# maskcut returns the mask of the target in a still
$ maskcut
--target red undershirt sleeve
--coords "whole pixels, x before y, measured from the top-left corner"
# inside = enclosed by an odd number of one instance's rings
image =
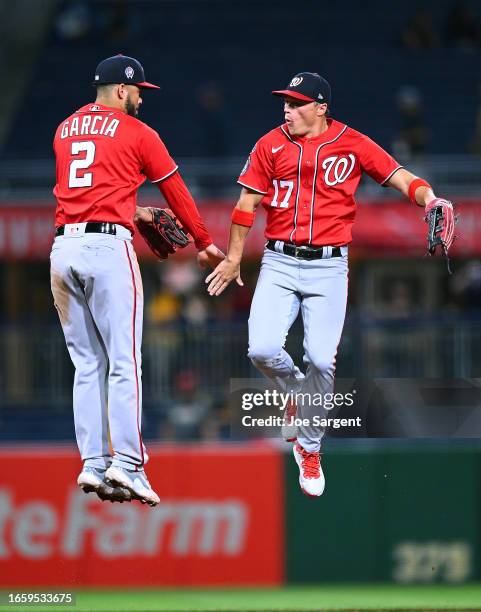
[[[199,251],[214,243],[200,215],[196,205],[188,189],[179,172],[176,172],[164,180],[157,183],[159,189],[166,200],[169,207],[178,218],[182,225],[191,235],[194,239],[195,246]]]

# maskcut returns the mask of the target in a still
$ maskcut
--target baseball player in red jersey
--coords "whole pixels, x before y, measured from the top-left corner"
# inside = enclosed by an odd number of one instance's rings
[[[267,133],[256,143],[238,180],[243,189],[233,213],[227,256],[207,278],[210,295],[220,295],[234,278],[241,285],[240,266],[245,239],[253,222],[256,208],[261,202],[267,212],[266,237],[267,241],[249,320],[249,356],[256,367],[285,391],[320,397],[333,392],[336,355],[344,324],[348,287],[348,246],[352,239],[351,231],[356,212],[355,193],[364,172],[381,185],[393,187],[422,207],[436,198],[428,182],[414,176],[367,136],[328,116],[331,99],[331,89],[327,81],[316,73],[303,72],[296,75],[285,89],[271,92],[284,98],[285,123]],[[291,414],[284,417],[283,436],[294,443],[293,453],[300,472],[299,480],[302,490],[308,495],[321,496],[325,483],[320,461],[320,447],[324,429],[315,425],[314,416],[324,410],[306,402],[292,406]],[[307,366],[305,376],[283,348],[287,334],[301,309],[304,327],[304,361]],[[291,418],[297,409],[297,417],[310,423],[297,429]]]
[[[171,208],[194,239],[200,265],[215,267],[224,256],[213,244],[193,200],[163,142],[155,131],[137,119],[143,90],[160,88],[146,81],[141,64],[133,58],[119,55],[102,61],[95,72],[96,101],[82,107],[61,123],[55,133],[56,181],[54,192],[57,200],[55,237],[51,254],[51,288],[70,355],[75,367],[73,402],[76,437],[84,466],[78,478],[78,485],[86,492],[96,492],[103,500],[126,501],[133,499],[152,505],[160,503],[143,470],[148,458],[141,434],[141,347],[143,316],[143,295],[141,275],[132,243],[134,214],[151,220],[151,214],[136,206],[137,189],[147,178],[158,186]],[[113,454],[109,451],[109,435]]]

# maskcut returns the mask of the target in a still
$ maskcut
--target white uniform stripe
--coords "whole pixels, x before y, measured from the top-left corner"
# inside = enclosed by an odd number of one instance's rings
[[[387,178],[382,181],[381,185],[383,185],[399,170],[403,168],[403,166],[399,166],[393,170],[388,176]]]
[[[254,191],[260,194],[265,195],[268,193],[266,192],[260,191],[260,190],[244,183],[239,180],[238,179],[237,183],[244,187],[245,187]]]
[[[317,178],[318,156],[319,152],[323,147],[336,141],[342,136],[347,129],[347,125],[344,125],[343,129],[334,138],[319,145],[315,157],[316,158],[312,190],[310,217],[309,239],[309,243],[312,243],[313,222],[313,218],[316,184]],[[298,200],[300,195],[301,175],[301,167],[303,148],[300,144],[293,140],[287,132],[281,126],[281,130],[290,141],[298,146],[300,150],[300,154],[298,162],[298,176],[294,220],[294,226],[289,239],[292,240],[297,227]]]
[[[157,183],[163,181],[173,174],[178,170],[178,166],[176,166],[173,170],[166,175],[158,179],[151,181],[153,183]]]
[[[300,153],[298,161],[298,173],[296,194],[295,205],[294,222],[293,220],[294,225],[293,229],[289,237],[289,241],[293,241],[293,236],[296,231],[297,225],[298,201],[300,193],[301,173],[301,166],[303,150],[302,145],[293,140],[287,132],[281,126],[281,130],[291,142],[298,146],[300,150]]]
[[[315,198],[316,188],[317,175],[318,161],[318,155],[322,145],[317,148],[315,159],[315,164],[313,180],[312,195],[311,200],[310,217],[309,240],[309,244],[312,244],[313,222],[313,215]]]
[[[316,152],[315,159],[315,167],[313,180],[312,193],[310,215],[309,243],[312,244],[313,226],[313,218],[315,198],[317,177],[318,160],[319,152],[325,145],[331,144],[338,140],[347,129],[347,124],[336,137],[331,140],[321,144],[318,148]]]
[[[294,227],[290,235],[289,240],[292,241],[295,231],[296,233],[297,227],[298,203],[300,193],[301,175],[301,165],[302,161],[303,149],[301,145],[297,143],[293,143],[299,147],[300,151],[298,163],[298,172],[297,187],[295,203]]]

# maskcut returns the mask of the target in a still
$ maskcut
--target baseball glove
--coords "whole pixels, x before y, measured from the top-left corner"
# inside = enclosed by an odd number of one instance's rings
[[[170,255],[174,254],[178,248],[185,248],[189,243],[189,237],[176,218],[170,209],[162,209],[149,207],[148,209],[152,215],[152,221],[148,222],[142,219],[137,219],[135,222],[140,233],[150,248],[159,259],[164,260]]]
[[[438,245],[442,253],[447,259],[448,270],[451,274],[448,255],[448,252],[455,238],[454,230],[457,219],[454,214],[453,202],[440,198],[436,198],[428,203],[425,208],[425,220],[428,224],[428,234],[427,238],[429,255],[435,255]]]

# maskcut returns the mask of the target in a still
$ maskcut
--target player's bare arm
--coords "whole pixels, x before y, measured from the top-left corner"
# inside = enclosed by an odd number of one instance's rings
[[[249,232],[255,210],[263,198],[263,195],[244,187],[241,192],[239,200],[234,210],[233,219],[231,226],[227,256],[204,281],[209,284],[208,289],[209,294],[217,296],[221,294],[234,278],[239,286],[244,286],[240,274],[240,267],[246,238]],[[251,224],[243,225],[242,222]]]
[[[424,208],[425,212],[424,218],[428,225],[428,254],[435,255],[438,248],[446,258],[448,270],[451,274],[448,252],[455,238],[454,232],[457,219],[452,202],[436,196],[431,186],[425,180],[415,176],[405,169],[398,169],[387,182],[388,185],[400,191],[413,203]]]
[[[418,177],[417,177],[405,169],[401,168],[395,172],[393,176],[387,181],[387,185],[396,189],[408,198],[410,197],[409,188]],[[415,189],[414,196],[417,205],[424,207],[436,197],[431,187],[425,185],[421,185]]]

